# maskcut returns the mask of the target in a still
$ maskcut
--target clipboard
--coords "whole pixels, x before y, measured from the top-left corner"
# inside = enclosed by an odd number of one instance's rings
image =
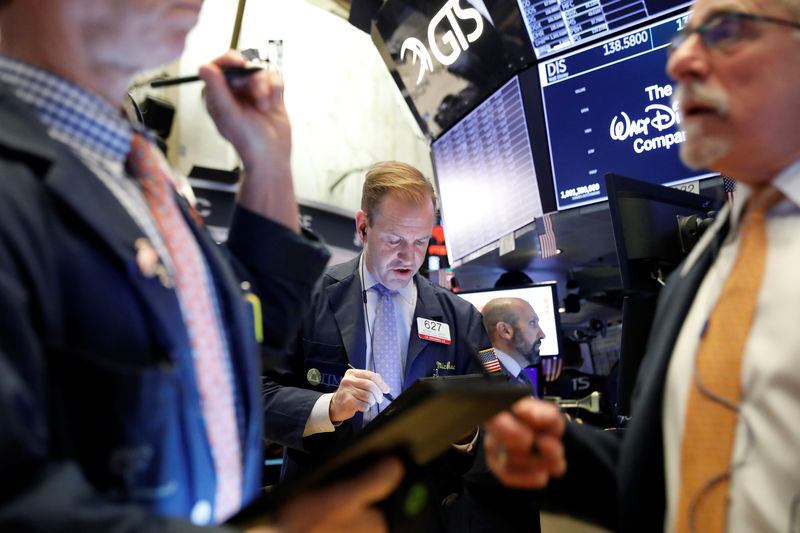
[[[392,531],[415,531],[415,527],[401,527],[419,521],[426,511],[423,504],[425,487],[420,484],[420,475],[423,466],[447,451],[452,443],[519,399],[532,393],[530,388],[522,384],[509,382],[504,375],[469,374],[464,375],[420,378],[404,391],[385,409],[352,438],[323,455],[300,475],[289,479],[261,496],[228,520],[228,524],[243,528],[263,523],[264,519],[274,514],[281,502],[295,495],[346,477],[359,469],[367,467],[380,457],[391,455],[399,456],[406,465],[406,477],[403,482],[382,505],[387,515]]]

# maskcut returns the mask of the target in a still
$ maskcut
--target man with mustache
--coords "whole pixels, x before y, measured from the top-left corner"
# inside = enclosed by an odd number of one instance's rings
[[[622,532],[768,532],[797,531],[800,524],[800,471],[797,466],[800,371],[800,329],[795,318],[800,285],[796,270],[800,249],[800,4],[797,0],[697,0],[689,23],[672,41],[666,70],[678,83],[677,97],[687,137],[679,152],[688,166],[705,167],[738,180],[736,203],[729,204],[663,288],[632,402],[632,419],[624,433],[595,433],[563,421],[550,406],[527,400],[514,406],[515,417],[501,414],[490,423],[486,441],[488,461],[497,475],[512,487],[547,488],[541,496],[563,509]],[[570,491],[582,483],[594,487],[591,500],[574,498]]]
[[[217,245],[174,188],[173,176],[149,133],[121,112],[133,76],[179,58],[187,35],[197,21],[203,0],[2,0],[0,4],[0,304],[0,531],[146,532],[237,531],[223,522],[262,494],[263,428],[257,331],[263,326],[263,348],[279,349],[290,341],[329,253],[300,232],[290,169],[290,129],[279,75],[267,71],[227,84],[222,68],[245,66],[244,56],[232,50],[201,68],[209,113],[223,136],[238,150],[245,168],[226,248]],[[385,517],[373,504],[388,495],[403,475],[400,463],[394,459],[342,483],[286,501],[268,523],[252,527],[262,533],[386,531]],[[260,316],[250,305],[256,295],[262,301]]]
[[[265,392],[266,437],[285,446],[283,477],[302,469],[313,457],[355,434],[390,403],[386,396],[396,397],[420,377],[457,375],[478,372],[477,351],[491,347],[480,313],[469,303],[416,273],[424,260],[433,228],[436,200],[432,185],[416,168],[396,161],[377,163],[367,172],[362,194],[361,208],[356,215],[356,231],[363,244],[363,253],[349,262],[329,267],[313,295],[312,308],[287,366],[268,370]],[[446,471],[437,479],[442,499],[458,488],[457,477]],[[469,448],[474,436],[470,435],[465,446]]]

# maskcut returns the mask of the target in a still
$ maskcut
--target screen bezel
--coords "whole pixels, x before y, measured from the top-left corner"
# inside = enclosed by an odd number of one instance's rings
[[[555,354],[551,352],[545,353],[540,350],[540,357],[557,357],[561,355],[562,349],[562,334],[559,310],[559,303],[557,291],[557,282],[554,281],[535,283],[513,287],[502,287],[494,288],[465,290],[457,293],[455,293],[474,305],[479,312],[483,309],[478,307],[467,298],[471,295],[487,295],[486,301],[496,298],[503,297],[518,297],[528,301],[540,317],[540,325],[544,324],[540,310],[540,306],[534,305],[537,301],[525,296],[525,294],[546,289],[550,290],[552,304],[553,328],[553,336],[555,340],[556,350]],[[546,330],[543,344],[551,338]]]

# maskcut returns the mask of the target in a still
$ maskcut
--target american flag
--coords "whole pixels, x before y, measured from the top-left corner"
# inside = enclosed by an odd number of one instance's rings
[[[487,372],[492,373],[501,371],[500,361],[498,360],[493,348],[488,348],[478,352],[478,357]]]
[[[723,188],[726,194],[727,201],[732,204],[734,200],[734,195],[736,187],[736,182],[731,178],[723,176]]]
[[[541,358],[541,364],[543,376],[546,382],[553,382],[559,377],[563,369],[563,360],[557,357]]]
[[[538,236],[541,259],[547,259],[556,255],[557,253],[556,239],[551,218],[549,214],[546,214],[540,219],[542,223],[541,225],[537,222],[536,227],[539,232]]]

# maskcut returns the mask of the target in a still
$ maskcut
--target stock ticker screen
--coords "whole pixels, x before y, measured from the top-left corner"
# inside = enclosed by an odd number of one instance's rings
[[[606,37],[609,33],[623,30],[637,24],[644,23],[653,18],[670,11],[686,7],[693,2],[684,0],[517,0],[536,57],[540,59],[591,41]]]
[[[678,155],[679,145],[686,137],[679,127],[680,119],[677,104],[670,103],[674,85],[665,72],[667,43],[674,33],[687,23],[688,15],[684,14],[639,28],[581,50],[539,63],[537,73],[531,68],[520,76],[523,86],[535,83],[527,78],[538,75],[546,124],[556,202],[559,210],[601,201],[607,198],[603,176],[607,171],[663,185],[675,185],[715,175],[705,171],[692,171],[681,162]]]
[[[449,257],[451,263],[497,240],[504,235],[521,227],[543,214],[543,202],[548,207],[553,205],[548,173],[544,199],[539,186],[532,147],[518,78],[515,76],[432,144],[432,154]]]

